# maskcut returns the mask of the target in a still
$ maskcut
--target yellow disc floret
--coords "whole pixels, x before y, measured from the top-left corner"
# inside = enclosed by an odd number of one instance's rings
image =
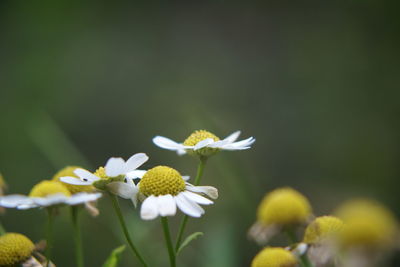
[[[215,135],[207,131],[203,130],[198,130],[194,132],[183,142],[183,145],[188,146],[194,146],[199,142],[206,139],[210,138],[214,140],[215,141],[219,141],[220,139]],[[188,153],[194,155],[206,156],[210,156],[214,154],[220,150],[216,148],[205,147],[195,151],[193,150],[187,150]]]
[[[176,195],[185,190],[185,182],[182,177],[180,173],[174,169],[166,166],[157,166],[147,171],[141,180],[139,184],[139,188],[140,192],[147,196],[153,195],[155,196],[171,194],[172,195]]]
[[[15,233],[8,233],[0,236],[0,266],[14,266],[24,261],[30,257],[35,247],[31,240],[25,236],[21,234]]]
[[[260,252],[256,255],[252,262],[251,267],[293,267],[297,266],[297,260],[293,254],[289,251],[286,250],[282,248],[277,248],[267,247],[269,248],[265,248]]]
[[[102,179],[106,179],[110,178],[106,175],[105,169],[104,167],[100,167],[94,172],[94,176],[95,175]]]
[[[313,244],[321,242],[330,238],[334,238],[338,233],[343,230],[343,222],[339,218],[332,216],[323,216],[317,218],[311,223],[307,227],[304,236],[303,242],[310,244]]]
[[[398,225],[396,220],[391,212],[381,204],[372,201],[360,199],[362,200],[353,200],[346,203],[338,209],[337,214],[344,222],[345,226],[340,236],[341,244],[346,247],[391,247],[394,243],[398,234]]]
[[[305,197],[297,191],[291,188],[281,188],[273,191],[266,195],[259,205],[257,213],[257,220],[263,224],[268,225],[272,224],[285,226],[294,224],[303,223],[308,219],[311,214],[311,207],[306,197]]]
[[[76,166],[67,166],[55,174],[52,179],[54,181],[59,181],[60,183],[60,178],[66,176],[74,177],[79,179],[79,178],[76,174],[75,176],[74,170],[82,167]],[[63,183],[72,194],[75,194],[81,192],[93,192],[95,188],[91,185],[74,185],[66,183]]]
[[[63,183],[55,181],[45,180],[35,185],[31,190],[29,194],[30,197],[44,197],[55,194],[62,194],[69,197],[71,194],[67,188]]]

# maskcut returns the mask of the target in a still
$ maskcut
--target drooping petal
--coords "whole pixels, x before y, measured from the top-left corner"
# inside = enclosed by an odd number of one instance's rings
[[[66,204],[71,205],[75,205],[82,204],[87,202],[94,201],[101,197],[103,195],[100,193],[91,193],[81,192],[83,193],[78,193],[73,195],[67,200]]]
[[[59,193],[51,195],[49,195],[45,197],[33,197],[31,198],[33,202],[39,206],[46,207],[59,204],[67,203],[69,197]]]
[[[214,143],[215,141],[211,138],[206,138],[208,139],[203,139],[205,140],[200,141],[194,146],[193,150],[195,150],[195,151],[205,147],[209,145]]]
[[[182,192],[186,198],[199,204],[204,205],[208,205],[213,204],[213,201],[210,200],[198,194],[190,192],[191,191],[186,191]]]
[[[204,194],[209,197],[213,199],[217,199],[218,197],[218,191],[215,187],[209,186],[194,186],[188,183],[186,183],[186,189],[189,191],[196,193],[200,193]]]
[[[1,197],[0,198],[0,206],[7,208],[15,208],[19,206],[20,205],[24,205],[28,204],[32,202],[28,196],[15,194],[13,195],[9,195]]]
[[[125,166],[125,162],[122,158],[118,158],[114,157],[108,160],[105,166],[105,171],[107,176],[111,177],[115,177],[126,173]]]
[[[112,182],[108,184],[107,183],[107,187],[110,192],[121,197],[122,198],[126,199],[130,199],[135,196],[136,196],[138,192],[138,188],[134,185],[133,186],[130,184],[122,182]]]
[[[160,136],[156,136],[152,140],[154,144],[162,148],[170,150],[181,150],[185,147],[184,146],[183,144],[180,144],[168,138]]]
[[[175,197],[176,203],[179,209],[184,213],[192,217],[201,217],[202,214],[204,214],[204,210],[196,203],[188,199],[181,193],[180,193],[176,196]]]
[[[162,195],[157,197],[158,209],[161,216],[172,216],[176,214],[176,203],[172,195],[168,194],[166,195]]]
[[[127,160],[125,169],[126,173],[133,171],[140,166],[146,162],[149,158],[145,153],[137,153],[132,156]]]
[[[74,185],[90,185],[94,182],[92,181],[83,181],[78,179],[74,177],[64,176],[66,177],[60,177],[60,181],[66,183]]]
[[[251,145],[255,142],[255,138],[251,137],[250,138],[240,141],[223,146],[222,149],[227,150],[242,150],[250,148]]]
[[[74,172],[81,180],[85,181],[89,181],[93,182],[98,180],[101,179],[92,173],[86,170],[81,168],[78,168],[74,170]]]
[[[142,204],[141,208],[140,215],[143,220],[150,220],[154,219],[159,215],[158,206],[158,202],[156,197],[152,195],[152,196],[147,197]]]

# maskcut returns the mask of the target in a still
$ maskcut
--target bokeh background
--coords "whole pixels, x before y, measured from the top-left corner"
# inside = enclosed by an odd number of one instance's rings
[[[399,116],[400,112],[399,35],[398,3],[386,1],[251,2],[221,1],[200,4],[156,2],[150,4],[116,1],[0,1],[0,124],[0,169],[8,183],[10,193],[27,193],[33,185],[42,179],[48,179],[59,169],[67,165],[76,164],[91,169],[104,164],[109,156],[127,157],[137,152],[145,152],[151,157],[145,168],[161,164],[173,166],[185,174],[194,176],[197,161],[190,157],[178,157],[175,153],[157,148],[150,142],[154,135],[163,135],[182,142],[194,129],[208,129],[222,138],[236,130],[242,130],[242,137],[254,136],[257,140],[252,150],[222,153],[209,160],[202,183],[217,186],[221,196],[215,205],[206,208],[206,214],[203,218],[190,221],[189,231],[205,231],[205,236],[198,239],[180,255],[181,266],[247,266],[259,248],[245,237],[247,230],[254,221],[257,204],[265,193],[277,187],[289,185],[303,192],[310,200],[317,215],[328,214],[345,199],[359,196],[372,197],[384,203],[399,216]],[[87,266],[100,266],[111,250],[125,242],[108,198],[103,198],[99,204],[101,214],[97,219],[84,215],[83,228]],[[121,200],[133,236],[147,257],[157,266],[167,266],[167,256],[159,221],[143,222],[129,201]],[[25,233],[36,242],[43,238],[44,210],[21,211],[8,210],[1,220],[7,230]],[[59,267],[75,265],[68,210],[64,210],[56,223],[55,261]],[[132,253],[126,249],[121,266],[133,266]],[[172,219],[173,231],[177,229],[179,217]],[[392,266],[400,264],[395,258]]]

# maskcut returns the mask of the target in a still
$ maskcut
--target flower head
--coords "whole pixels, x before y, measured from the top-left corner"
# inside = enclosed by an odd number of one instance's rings
[[[176,214],[177,207],[186,214],[193,217],[200,217],[204,212],[203,208],[198,204],[205,205],[210,205],[214,202],[202,195],[215,199],[218,197],[218,191],[214,187],[208,186],[194,186],[184,181],[186,177],[181,175],[177,170],[166,166],[157,166],[147,171],[136,186],[130,178],[127,183],[119,182],[113,182],[108,185],[110,191],[126,199],[132,199],[133,203],[136,205],[138,199],[144,200],[141,207],[141,218],[145,220],[152,220],[159,216],[172,216]]]
[[[59,171],[53,176],[52,180],[55,181],[61,182],[60,178],[63,177],[67,176],[72,177],[79,178],[74,172],[75,170],[80,168],[81,170],[81,167],[75,166],[67,166]],[[67,188],[69,192],[73,194],[81,192],[94,192],[95,188],[91,185],[81,186],[65,183],[64,182],[64,186]]]
[[[31,240],[25,236],[21,234],[15,233],[8,233],[0,236],[0,266],[15,266],[23,262],[29,258],[32,254],[34,250],[35,246]]]
[[[291,252],[286,250],[282,248],[274,247],[269,247],[265,248],[260,252],[256,255],[251,264],[251,267],[296,267],[298,262],[296,258]]]
[[[312,244],[319,243],[336,235],[342,231],[344,225],[341,219],[333,216],[322,216],[317,218],[307,226],[304,236],[303,241],[308,244]]]
[[[145,171],[139,170],[135,170],[140,166],[148,160],[148,156],[143,153],[137,153],[129,158],[126,162],[121,158],[111,157],[107,162],[104,168],[100,167],[94,174],[82,168],[78,168],[73,171],[74,176],[69,175],[69,176],[60,177],[60,181],[68,184],[80,186],[88,186],[92,185],[98,189],[103,190],[107,190],[107,185],[112,182],[120,181],[124,181],[125,178],[139,178],[143,175]]]
[[[45,180],[33,186],[28,196],[22,195],[8,195],[0,198],[0,206],[8,208],[27,209],[32,208],[43,207],[47,207],[57,205],[65,204],[70,205],[74,205],[83,204],[90,201],[93,201],[101,197],[101,193],[89,193],[83,192],[72,195],[70,191],[61,182]]]
[[[311,207],[306,197],[297,191],[291,188],[279,188],[267,194],[258,206],[257,215],[257,222],[249,229],[249,236],[261,244],[267,241],[271,236],[280,231],[281,228],[290,227],[304,223],[311,217]]]
[[[157,136],[153,138],[153,143],[162,148],[175,151],[180,155],[186,154],[186,153],[199,156],[206,157],[213,155],[220,150],[240,150],[249,149],[250,147],[255,141],[253,137],[240,141],[236,142],[236,141],[240,134],[240,131],[236,131],[221,141],[217,136],[207,131],[203,130],[197,130],[190,135],[183,143],[178,143],[170,139],[161,136]]]
[[[384,206],[376,202],[363,199],[356,199],[343,204],[337,211],[337,215],[344,221],[345,226],[340,235],[340,242],[345,247],[358,247],[381,248],[385,248],[392,247],[398,236],[398,224],[393,214]]]

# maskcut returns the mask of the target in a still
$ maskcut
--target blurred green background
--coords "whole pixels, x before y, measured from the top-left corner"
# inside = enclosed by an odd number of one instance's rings
[[[188,156],[179,158],[174,152],[159,149],[150,142],[154,135],[163,135],[182,142],[194,129],[208,129],[222,138],[236,130],[242,130],[242,139],[253,135],[257,140],[252,149],[239,152],[224,152],[209,160],[202,183],[217,186],[221,195],[215,205],[206,208],[205,217],[190,221],[189,231],[204,231],[206,235],[196,241],[180,255],[180,266],[247,266],[259,248],[245,237],[247,230],[254,221],[257,204],[265,193],[277,187],[289,185],[303,192],[310,200],[317,215],[328,214],[345,199],[357,196],[371,197],[382,201],[399,215],[399,96],[399,30],[398,5],[395,1],[269,2],[252,2],[220,1],[202,4],[154,2],[148,4],[118,1],[0,1],[0,124],[0,169],[9,184],[9,193],[27,193],[33,185],[42,179],[48,179],[59,169],[67,165],[76,164],[91,169],[104,164],[110,156],[128,157],[137,152],[146,152],[150,157],[145,169],[160,164],[169,165],[188,175],[195,176],[196,160]],[[83,229],[87,266],[101,266],[110,250],[125,242],[108,198],[103,198],[99,204],[101,215],[95,219],[85,214]],[[133,237],[155,266],[167,266],[168,258],[158,220],[143,223],[129,201],[121,200]],[[21,211],[9,210],[1,219],[7,231],[23,232],[36,242],[43,237],[44,210]],[[74,266],[74,254],[68,213],[65,209],[56,224],[55,261],[59,267]],[[124,252],[122,266],[133,266],[131,251]],[[175,232],[181,215],[171,220]]]

